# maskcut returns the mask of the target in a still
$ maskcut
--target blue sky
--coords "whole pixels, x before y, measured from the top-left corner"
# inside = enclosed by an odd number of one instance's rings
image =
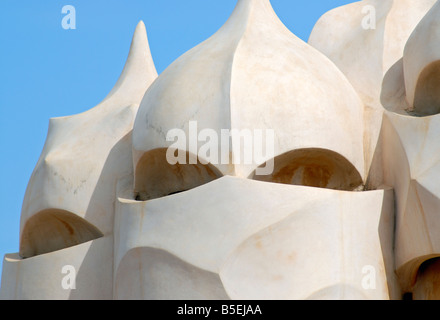
[[[0,214],[0,259],[7,253],[17,252],[19,244],[19,225],[22,202],[28,181],[40,155],[46,138],[49,118],[77,114],[96,106],[110,91],[116,82],[125,63],[135,27],[141,19],[146,25],[153,58],[159,74],[178,57],[210,36],[221,27],[233,10],[237,0],[32,0],[0,0],[0,7],[0,145],[1,155]],[[296,35],[306,42],[314,25],[321,15],[330,9],[355,1],[351,0],[313,0],[309,1],[271,0],[272,5],[282,21]],[[76,10],[76,30],[64,30],[60,24],[64,16],[61,11],[64,5],[73,5]]]

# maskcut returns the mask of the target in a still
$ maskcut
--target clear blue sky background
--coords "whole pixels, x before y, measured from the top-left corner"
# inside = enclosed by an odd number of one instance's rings
[[[182,54],[209,37],[222,26],[232,12],[238,0],[0,0],[0,148],[1,152],[0,215],[0,259],[4,254],[18,252],[20,213],[26,186],[42,150],[46,137],[49,118],[76,114],[96,106],[107,94],[116,82],[125,63],[135,27],[141,19],[146,24],[152,54],[159,74]],[[299,37],[307,41],[313,26],[322,14],[331,9],[355,1],[351,0],[315,0],[307,1],[285,0],[271,0],[273,7],[286,26]],[[63,15],[61,11],[64,5],[73,5],[76,9],[76,30],[64,30],[61,26]]]

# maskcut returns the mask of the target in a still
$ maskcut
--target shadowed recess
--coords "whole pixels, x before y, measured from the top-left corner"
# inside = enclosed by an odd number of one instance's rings
[[[197,158],[196,164],[190,164],[190,154],[186,151],[186,164],[170,164],[167,160],[166,155],[167,149],[155,149],[144,154],[136,166],[135,181],[135,200],[144,201],[158,198],[186,191],[197,187],[222,177],[221,172],[210,164],[205,165],[200,163]]]
[[[309,148],[311,149],[300,149],[288,152],[274,158],[274,169],[272,175],[258,175],[254,172],[250,177],[254,180],[277,183],[297,185],[350,191],[359,190],[363,190],[363,182],[361,176],[357,170],[346,158],[335,152],[323,149]]]
[[[420,267],[418,271],[416,283],[414,288],[413,297],[414,300],[440,300],[440,258],[435,258],[424,262]]]
[[[20,249],[19,253],[22,258],[28,258],[74,246],[83,243],[103,237],[102,232],[86,220],[70,212],[56,209],[49,209],[40,212],[29,219],[26,223],[23,230],[20,245]]]
[[[434,115],[440,113],[440,60],[432,63],[427,66],[422,72],[418,80],[415,93],[414,104],[414,110],[412,110],[413,115],[422,116],[429,116]]]

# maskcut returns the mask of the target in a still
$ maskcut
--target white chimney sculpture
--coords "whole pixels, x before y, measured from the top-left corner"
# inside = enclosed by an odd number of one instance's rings
[[[239,0],[230,18],[213,36],[180,57],[158,76],[152,59],[144,24],[138,23],[125,67],[114,89],[98,106],[78,115],[51,119],[46,143],[28,185],[21,213],[19,252],[4,256],[0,299],[74,299],[223,300],[352,299],[399,300],[405,298],[427,300],[440,298],[440,185],[435,182],[440,178],[440,65],[440,2],[433,0],[364,0],[329,11],[317,23],[307,44],[282,25],[268,0]],[[374,28],[365,28],[366,9],[374,10]]]

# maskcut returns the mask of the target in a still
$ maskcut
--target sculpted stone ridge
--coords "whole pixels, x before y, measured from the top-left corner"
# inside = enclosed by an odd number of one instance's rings
[[[134,163],[135,167],[144,153],[157,148],[167,148],[171,144],[165,140],[165,134],[172,128],[181,128],[188,134],[189,121],[196,120],[200,129],[211,128],[219,132],[223,129],[274,129],[276,138],[274,157],[295,149],[312,147],[333,150],[348,159],[364,178],[363,135],[363,107],[358,96],[348,81],[329,59],[291,33],[277,17],[269,1],[239,1],[232,15],[223,27],[213,36],[185,54],[164,71],[146,93],[136,118],[133,133]],[[218,165],[217,169],[223,174],[229,174],[247,178],[256,167]],[[288,118],[297,120],[287,122]]]
[[[365,157],[367,169],[371,165],[376,149],[382,121],[383,109],[383,101],[381,101],[382,90],[389,91],[388,86],[396,87],[395,82],[383,81],[384,77],[392,68],[402,57],[408,39],[416,26],[437,0],[423,0],[419,1],[405,0],[363,0],[331,10],[320,18],[316,24],[310,36],[308,43],[322,52],[331,59],[346,76],[358,93],[365,106]],[[373,13],[374,25],[369,26],[364,24],[368,12]]]
[[[439,32],[440,4],[433,0],[364,0],[329,11],[317,23],[307,44],[284,27],[268,0],[239,0],[232,15],[214,35],[179,58],[158,76],[149,49],[145,26],[141,21],[135,31],[127,62],[115,87],[98,106],[78,115],[50,120],[47,140],[28,185],[20,218],[20,252],[4,256],[0,299],[212,299],[216,300],[287,299],[440,299],[439,273],[440,249],[440,199],[438,154],[440,130],[439,61],[435,41]],[[224,130],[254,133],[273,132],[273,141],[266,139],[265,153],[248,163],[245,155],[255,155],[257,138],[242,144],[229,135],[224,139]],[[219,150],[221,162],[208,161],[199,150],[214,146],[205,155]],[[181,314],[210,314],[209,309],[186,309]],[[171,131],[183,136],[185,143],[176,148]],[[259,170],[270,163],[272,171],[262,175]],[[183,155],[184,162],[168,161],[175,155]]]

